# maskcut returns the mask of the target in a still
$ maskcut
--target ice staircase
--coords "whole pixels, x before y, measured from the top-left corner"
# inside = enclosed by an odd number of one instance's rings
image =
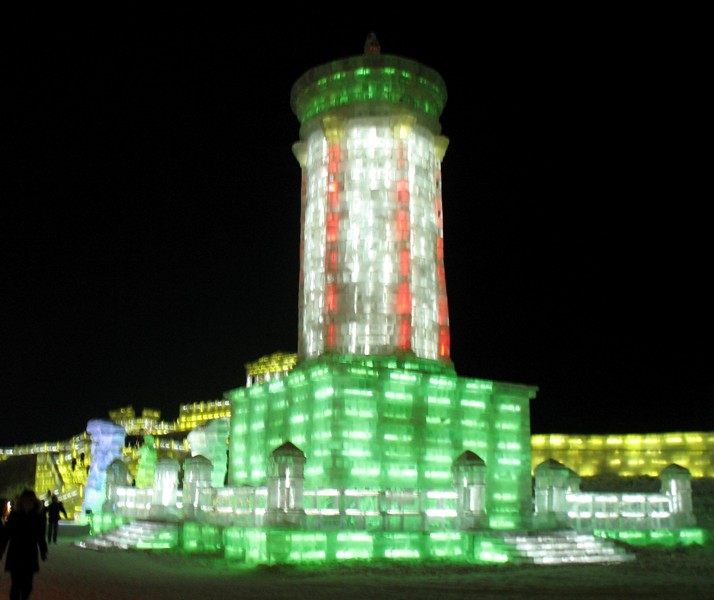
[[[601,563],[620,563],[633,560],[636,556],[613,540],[571,530],[537,531],[490,531],[478,536],[479,555],[482,560],[506,561],[516,564],[540,564],[545,565]],[[75,542],[76,546],[91,550],[170,549],[178,546],[178,524],[158,521],[134,521],[103,533]]]
[[[508,557],[509,562],[517,563],[550,564],[619,563],[634,559],[635,555],[628,552],[612,540],[585,533],[569,530],[555,531],[505,531],[501,533],[490,532],[489,537],[495,551]]]
[[[117,549],[121,550],[134,549],[169,549],[178,546],[178,524],[155,521],[134,521],[98,535],[93,535],[83,540],[75,542],[76,546],[87,549],[96,550],[110,550]]]

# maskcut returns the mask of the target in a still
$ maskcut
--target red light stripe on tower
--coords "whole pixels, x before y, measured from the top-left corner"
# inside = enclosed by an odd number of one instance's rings
[[[411,315],[411,294],[408,282],[400,282],[397,298],[397,315]]]
[[[439,333],[439,356],[446,358],[450,357],[450,332],[448,328],[440,328]]]
[[[397,183],[397,199],[400,204],[408,204],[410,199],[409,191],[408,186],[408,181],[404,180],[398,180]]]
[[[444,258],[444,241],[443,237],[438,237],[436,241],[436,257],[438,262],[443,262]]]
[[[409,212],[410,208],[410,200],[409,181],[407,177],[403,177],[396,180],[397,203],[398,208],[396,212],[396,235],[401,247],[399,251],[399,278],[400,282],[397,295],[396,306],[396,314],[398,321],[398,334],[397,346],[399,350],[406,351],[410,350],[412,346],[411,338],[412,334],[412,295],[410,283],[411,273],[410,224]],[[408,168],[407,154],[405,144],[400,141],[398,149],[398,170],[403,170]]]
[[[450,332],[444,261],[443,217],[441,189],[442,191],[441,172],[440,166],[438,163],[435,172],[435,199],[434,206],[437,229],[436,252],[436,260],[438,295],[438,322],[439,328],[438,351],[439,358],[450,359]]]
[[[409,249],[402,249],[400,252],[400,277],[409,277],[411,270],[411,255]]]
[[[325,232],[325,272],[328,279],[325,288],[325,350],[334,350],[336,341],[336,327],[335,320],[338,310],[338,287],[336,282],[330,280],[331,275],[338,271],[338,248],[340,217],[339,208],[339,200],[340,186],[339,177],[341,158],[341,149],[339,143],[331,143],[328,149],[328,166]]]
[[[404,210],[398,210],[396,216],[397,224],[397,239],[400,241],[409,241],[409,216],[408,211]]]
[[[328,212],[326,216],[326,241],[329,243],[337,242],[338,238],[339,228],[339,213],[333,212]]]
[[[332,282],[327,284],[325,296],[326,300],[326,307],[329,313],[335,313],[337,310],[337,298],[336,283]]]
[[[411,346],[411,325],[409,321],[404,319],[399,322],[399,348],[403,350],[408,350]]]

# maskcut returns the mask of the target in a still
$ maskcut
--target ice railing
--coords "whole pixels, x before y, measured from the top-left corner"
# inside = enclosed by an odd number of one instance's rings
[[[301,524],[311,529],[354,529],[415,530],[459,529],[458,496],[456,491],[423,491],[406,490],[394,491],[318,489],[303,492],[303,508],[299,510]],[[246,487],[201,488],[193,511],[185,500],[182,489],[177,491],[174,506],[162,505],[153,488],[120,487],[116,489],[116,499],[111,512],[132,519],[167,518],[188,519],[211,524],[250,527],[263,527],[268,506],[268,487]],[[585,531],[600,529],[664,529],[693,525],[692,511],[677,510],[677,501],[670,493],[647,494],[582,492],[566,491],[562,504],[553,506],[554,523]],[[542,518],[545,512],[541,510],[536,515]]]
[[[459,528],[458,495],[457,491],[439,490],[422,491],[412,490],[395,490],[317,489],[304,491],[302,507],[294,507],[302,525],[312,529],[363,529],[380,528],[388,530],[430,530],[446,528]],[[185,490],[177,490],[175,505],[162,504],[155,488],[118,487],[113,493],[111,512],[124,517],[136,519],[156,518],[161,516],[188,519],[211,524],[250,527],[265,526],[265,517],[270,507],[268,486],[254,487],[250,486],[215,488],[207,486],[198,489],[194,503],[190,502]]]
[[[578,530],[609,529],[660,529],[673,527],[676,515],[672,508],[672,500],[669,496],[662,494],[602,493],[579,493],[566,493],[567,514],[572,526]]]
[[[157,470],[153,488],[108,486],[105,510],[128,518],[180,519],[220,525],[259,527],[275,525],[297,525],[311,529],[378,529],[398,531],[431,531],[441,529],[480,529],[487,523],[483,491],[476,485],[448,490],[303,489],[303,479],[272,476],[267,486],[212,487],[210,481],[210,460],[195,460],[185,475],[182,489],[178,489],[178,461],[168,461]],[[548,460],[535,469],[533,524],[540,527],[566,527],[584,531],[607,529],[670,529],[694,526],[695,522],[692,504],[691,477],[689,471],[677,465],[670,465],[660,474],[660,493],[613,493],[580,491],[580,476],[556,461]]]
[[[606,529],[671,529],[694,526],[695,522],[692,502],[691,475],[687,469],[673,464],[664,469],[660,475],[660,491],[656,493],[617,493],[597,491],[585,492],[580,490],[580,478],[573,470],[550,458],[535,468],[535,490],[534,523],[543,527],[570,527],[583,531]]]
[[[219,525],[249,527],[298,526],[310,529],[378,529],[398,531],[429,531],[441,529],[473,529],[485,525],[485,465],[476,455],[465,453],[455,461],[453,472],[453,488],[424,490],[399,488],[393,489],[314,488],[304,489],[304,452],[287,441],[272,452],[266,485],[219,486],[214,483],[212,462],[204,456],[196,455],[184,461],[182,481],[179,477],[179,462],[175,459],[162,459],[157,461],[152,488],[127,487],[122,483],[130,477],[121,464],[114,464],[106,489],[105,511],[129,518],[179,519]]]
[[[302,507],[295,507],[293,512],[298,514],[301,525],[311,529],[359,529],[378,528],[398,530],[424,530],[455,526],[458,515],[457,508],[458,493],[454,491],[376,490],[339,489],[326,488],[302,491]],[[265,518],[271,504],[268,487],[247,487],[205,488],[200,491],[198,502],[200,509],[196,513],[197,520],[215,524],[225,524],[260,527],[266,525]]]

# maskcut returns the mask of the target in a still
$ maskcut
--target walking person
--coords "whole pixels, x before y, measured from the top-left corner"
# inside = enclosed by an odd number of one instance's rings
[[[58,529],[58,525],[61,518],[60,514],[63,514],[66,520],[68,517],[65,508],[62,502],[59,500],[57,495],[53,494],[50,503],[45,509],[47,516],[47,543],[57,543]]]
[[[27,600],[30,596],[32,589],[34,576],[39,570],[39,562],[38,553],[44,562],[47,557],[48,546],[45,537],[45,521],[42,504],[33,491],[26,488],[21,494],[16,505],[12,508],[5,525],[0,531],[0,560],[7,549],[5,568],[11,574],[10,600]]]

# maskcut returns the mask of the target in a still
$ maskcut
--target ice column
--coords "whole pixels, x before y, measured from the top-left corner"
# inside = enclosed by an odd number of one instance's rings
[[[118,488],[128,486],[130,479],[129,469],[122,459],[114,459],[106,471],[106,500],[103,506],[103,512],[107,512],[112,513],[116,511],[116,508],[118,496],[117,492]]]
[[[548,459],[534,469],[535,487],[535,518],[537,523],[542,526],[566,525],[568,518],[568,510],[567,495],[569,491],[577,491],[579,487],[579,477],[566,466],[552,459]]]
[[[485,504],[486,497],[485,491],[486,465],[480,457],[471,451],[466,451],[457,458],[452,466],[453,480],[457,493],[457,509],[459,529],[471,529],[480,527],[486,523]]]
[[[161,458],[156,463],[156,467],[155,478],[153,488],[153,498],[150,512],[151,518],[172,518],[176,516],[178,512],[176,507],[177,501],[178,480],[179,464],[177,459],[173,458]]]
[[[303,521],[305,513],[303,507],[304,477],[305,454],[290,442],[286,442],[272,452],[269,468],[268,493],[268,506],[265,516],[265,525],[299,525]]]
[[[695,525],[695,518],[693,512],[692,494],[691,485],[691,475],[690,471],[676,464],[671,464],[663,470],[660,475],[661,487],[661,492],[669,497],[671,506],[673,526],[678,527],[689,527]]]
[[[213,470],[213,466],[210,460],[200,454],[189,458],[185,459],[184,464],[183,493],[183,506],[184,514],[189,518],[193,517],[198,506],[200,490],[211,487],[211,474]]]

